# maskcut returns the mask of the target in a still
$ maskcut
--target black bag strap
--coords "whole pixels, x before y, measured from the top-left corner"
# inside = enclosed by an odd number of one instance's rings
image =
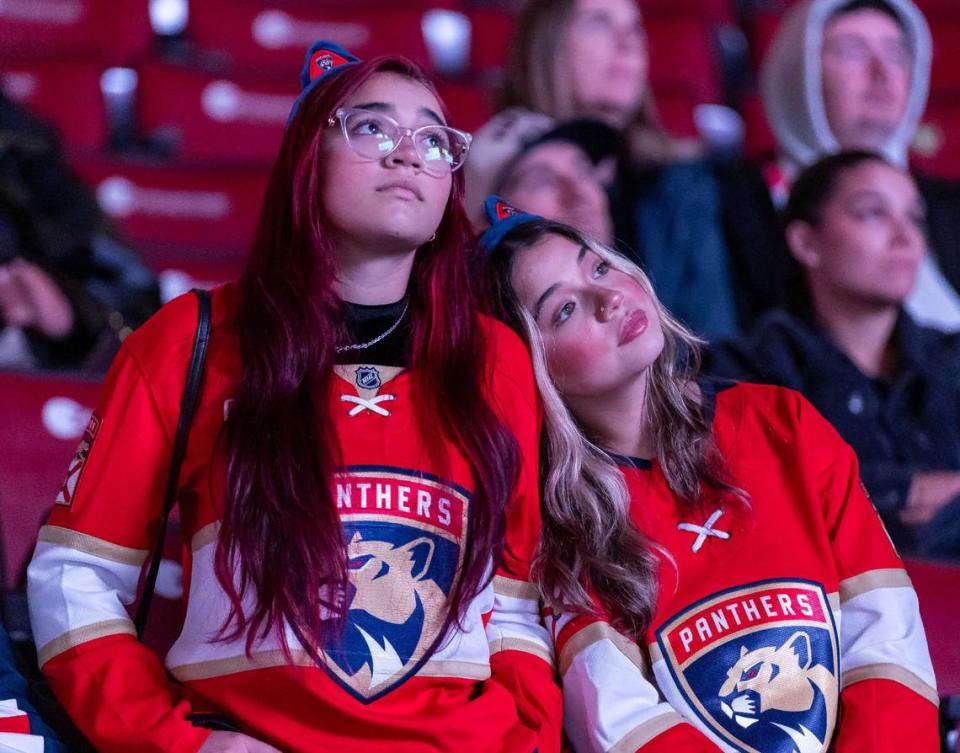
[[[148,616],[159,570],[170,513],[175,505],[179,484],[181,466],[186,453],[187,442],[200,391],[210,330],[211,312],[210,292],[194,288],[198,303],[198,320],[192,353],[182,397],[170,469],[165,494],[163,514],[157,539],[151,555],[149,567],[134,621],[138,637],[142,637]]]

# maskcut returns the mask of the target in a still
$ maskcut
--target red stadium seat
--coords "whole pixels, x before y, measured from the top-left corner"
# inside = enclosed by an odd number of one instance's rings
[[[960,67],[957,63],[956,56],[960,46],[960,9],[958,9],[956,17],[950,21],[942,20],[931,24],[931,29],[934,47],[934,54],[931,75],[931,92],[935,94],[939,92],[960,92]]]
[[[698,102],[719,102],[722,96],[722,75],[714,28],[711,24],[695,19],[672,19],[668,20],[649,20],[646,25],[650,48],[651,80],[663,90],[684,92]]]
[[[757,14],[746,20],[745,29],[749,43],[751,64],[755,70],[759,71],[768,50],[776,34],[782,17],[782,13],[771,13],[766,12]]]
[[[513,39],[516,22],[516,18],[514,14],[492,9],[478,8],[470,11],[468,15],[472,26],[470,44],[470,65],[473,70],[479,72],[503,70],[507,65],[510,46]]]
[[[144,262],[157,274],[162,302],[166,302],[194,288],[208,289],[238,278],[243,270],[244,259],[237,255],[215,253],[208,250],[186,249],[176,252],[164,252],[148,249],[143,252]]]
[[[745,143],[744,150],[746,157],[755,158],[768,155],[776,151],[777,141],[768,123],[762,101],[757,94],[745,96],[741,104],[740,111],[745,123]]]
[[[0,409],[4,418],[4,450],[0,455],[0,529],[3,551],[3,587],[15,587],[35,543],[37,530],[54,502],[87,424],[98,390],[98,381],[31,375],[0,371]]]
[[[695,138],[699,135],[694,122],[694,109],[699,103],[683,93],[662,92],[655,90],[655,96],[657,111],[664,128],[672,136],[680,138]]]
[[[929,21],[934,22],[944,19],[955,19],[960,18],[960,7],[955,0],[914,0],[915,3],[924,14]]]
[[[140,69],[137,99],[138,122],[145,135],[172,148],[172,152],[178,160],[244,162],[263,165],[271,164],[276,155],[286,121],[298,88],[294,76],[284,85],[245,82],[234,77],[215,76],[188,69],[153,63]]]
[[[56,59],[67,57],[86,56],[114,64],[128,63],[134,60],[148,48],[153,41],[148,12],[148,0],[17,0],[4,0],[0,5],[0,58],[14,60],[25,57],[38,57]]]
[[[261,170],[241,168],[207,169],[93,161],[82,161],[74,165],[79,175],[94,187],[101,207],[127,237],[148,248],[167,249],[208,249],[233,253],[235,259],[246,253],[252,241],[266,182],[266,173]]]
[[[337,42],[362,58],[388,53],[402,53],[427,66],[429,61],[421,28],[422,10],[395,3],[392,10],[342,10],[324,10],[316,5],[258,0],[205,0],[201,3],[192,3],[186,34],[207,62],[220,68],[269,69],[295,77],[302,65],[305,51],[317,39],[329,39]]]
[[[938,685],[940,696],[960,696],[960,653],[955,642],[958,625],[957,597],[960,592],[960,565],[907,560],[904,564],[916,590]]]
[[[960,179],[960,91],[953,94],[941,93],[931,99],[914,141],[911,157],[911,163],[920,170],[928,174],[950,179]]]
[[[448,82],[438,84],[438,91],[441,98],[448,108],[450,124],[458,128],[469,131],[475,131],[494,115],[492,92],[482,86],[463,83],[452,83]]]
[[[0,63],[0,87],[8,97],[51,124],[56,128],[65,146],[71,150],[100,150],[108,142],[109,130],[106,109],[100,86],[102,66],[89,62],[68,62]]]
[[[645,19],[680,17],[696,18],[717,24],[732,22],[734,17],[734,9],[732,0],[640,0],[639,4]]]

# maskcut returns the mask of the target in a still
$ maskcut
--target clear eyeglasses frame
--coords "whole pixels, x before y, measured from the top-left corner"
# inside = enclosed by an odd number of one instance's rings
[[[334,126],[339,121],[344,139],[350,148],[358,155],[371,161],[379,161],[389,156],[399,148],[404,138],[410,139],[426,173],[437,177],[443,177],[462,167],[466,159],[472,138],[471,134],[448,126],[432,124],[413,129],[400,126],[392,117],[380,112],[358,108],[339,108],[328,121],[328,126]]]

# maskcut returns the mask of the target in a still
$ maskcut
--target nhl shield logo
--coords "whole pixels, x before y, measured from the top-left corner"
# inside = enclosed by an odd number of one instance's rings
[[[734,750],[752,753],[819,753],[828,749],[836,722],[839,693],[838,676],[839,658],[837,633],[829,603],[822,586],[812,581],[764,581],[728,591],[698,602],[669,620],[657,632],[657,643],[679,694],[705,727]]]
[[[323,648],[326,669],[340,685],[362,702],[370,702],[398,687],[422,667],[441,632],[447,613],[447,602],[462,560],[462,538],[465,528],[469,494],[458,486],[401,469],[354,467],[338,476],[336,494],[347,547],[349,587],[345,596],[348,606],[346,631]]]
[[[355,371],[355,381],[357,386],[363,389],[372,390],[377,390],[383,384],[378,369],[371,366],[360,366]]]

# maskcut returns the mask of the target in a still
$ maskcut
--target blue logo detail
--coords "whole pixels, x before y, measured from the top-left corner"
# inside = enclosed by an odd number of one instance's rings
[[[382,381],[379,372],[375,367],[367,366],[360,366],[355,371],[355,379],[356,383],[360,388],[372,390],[377,389],[382,385]]]
[[[459,563],[460,546],[452,540],[404,521],[360,520],[343,520],[349,565],[348,620],[344,634],[324,647],[328,671],[349,692],[363,702],[369,702],[394,689],[415,674],[427,658],[427,651],[434,643],[445,620],[447,601]]]

